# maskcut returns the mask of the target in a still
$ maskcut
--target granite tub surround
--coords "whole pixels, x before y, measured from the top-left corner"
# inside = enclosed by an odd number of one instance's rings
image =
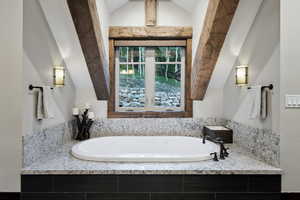
[[[97,119],[91,129],[91,137],[114,136],[134,135],[137,136],[145,135],[186,136],[190,136],[199,137],[204,126],[208,124],[213,125],[223,125],[227,122],[222,119],[213,118],[201,119],[186,118],[186,119],[179,118],[167,119],[146,119],[141,118],[141,119]],[[23,136],[23,164],[25,167],[42,158],[50,152],[64,145],[73,141],[73,134],[76,129],[76,125],[75,120],[42,129],[30,135]]]
[[[120,174],[209,174],[213,175],[218,174],[270,174],[274,175],[282,173],[281,169],[269,165],[255,159],[238,147],[231,146],[231,153],[228,159],[217,162],[211,160],[198,162],[178,163],[124,163],[102,162],[85,161],[77,159],[70,154],[70,151],[74,143],[70,143],[54,149],[46,155],[30,165],[23,168],[22,174],[32,175],[45,174]]]
[[[61,148],[63,145],[68,143],[72,141],[72,130],[74,126],[74,123],[75,122],[71,121],[67,123],[61,123],[57,125],[45,128],[30,135],[27,135],[23,136],[23,166],[28,166],[37,161],[42,159],[43,157],[47,157],[47,155],[51,152],[55,151],[57,148]]]
[[[147,118],[127,119],[123,119],[99,119],[95,121],[91,129],[91,137],[112,136],[125,136],[123,135],[132,136],[187,136],[200,137],[202,130],[205,125],[225,125],[227,120],[215,118],[198,119],[190,118],[154,118]]]
[[[227,127],[233,129],[233,137],[234,143],[255,156],[259,159],[267,163],[275,166],[279,166],[280,155],[280,136],[276,133],[269,129],[260,129],[251,127],[234,121],[228,121]]]

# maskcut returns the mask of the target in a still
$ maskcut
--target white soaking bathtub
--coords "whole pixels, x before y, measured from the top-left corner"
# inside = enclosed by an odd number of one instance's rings
[[[72,155],[79,159],[92,161],[115,162],[194,162],[211,159],[210,153],[217,152],[219,151],[219,146],[207,140],[204,145],[201,138],[178,136],[114,136],[112,137],[100,137],[87,140],[77,144],[72,147]]]

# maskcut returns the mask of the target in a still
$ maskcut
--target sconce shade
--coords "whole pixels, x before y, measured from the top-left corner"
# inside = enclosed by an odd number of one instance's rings
[[[242,66],[237,66],[236,69],[236,85],[240,86],[247,85],[248,83],[248,66],[244,65]]]
[[[57,87],[63,87],[65,84],[65,68],[63,67],[54,67],[54,86]]]

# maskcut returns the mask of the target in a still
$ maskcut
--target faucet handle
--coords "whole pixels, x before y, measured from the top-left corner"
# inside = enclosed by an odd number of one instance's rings
[[[217,152],[213,152],[215,153],[210,153],[211,156],[213,156],[213,161],[220,161],[218,159]]]
[[[216,140],[216,142],[220,144],[224,144],[223,140],[219,137],[218,137],[214,140]]]
[[[229,148],[225,148],[223,149],[224,153],[224,156],[227,157],[229,156],[229,151],[228,153]]]

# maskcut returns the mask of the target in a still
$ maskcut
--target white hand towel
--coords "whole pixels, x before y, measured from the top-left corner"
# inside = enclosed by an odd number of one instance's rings
[[[256,86],[252,86],[250,90],[249,89],[250,101],[250,107],[249,118],[252,119],[258,119],[260,117],[261,113],[261,92],[262,86],[260,85]]]
[[[42,120],[44,118],[43,109],[43,93],[41,89],[38,89],[37,92],[36,108],[36,117],[38,120]]]
[[[49,86],[43,86],[43,103],[44,119],[47,119],[54,118],[53,107],[54,109],[53,105],[53,101],[51,96],[52,96],[51,92],[51,87]]]
[[[269,89],[265,88],[266,89],[262,89],[261,100],[261,119],[264,120],[268,117],[268,95]]]

